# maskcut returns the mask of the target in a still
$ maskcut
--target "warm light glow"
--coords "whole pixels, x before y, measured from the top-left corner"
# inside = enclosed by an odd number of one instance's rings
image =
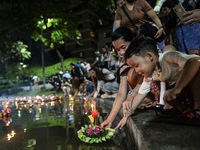
[[[9,140],[14,137],[16,133],[12,130],[10,134],[7,134],[7,139]]]
[[[92,110],[93,112],[93,104],[91,104]]]

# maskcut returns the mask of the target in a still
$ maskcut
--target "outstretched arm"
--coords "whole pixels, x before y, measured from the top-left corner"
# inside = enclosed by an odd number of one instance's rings
[[[133,113],[134,111],[144,99],[145,98],[147,94],[141,94],[139,93],[134,97],[131,110],[130,115],[132,111]],[[115,128],[115,129],[120,128],[121,130],[126,123],[129,116],[127,115],[125,116],[124,116]]]
[[[113,107],[109,116],[108,117],[101,125],[103,128],[104,126],[111,127],[112,125],[112,123],[117,115],[122,106],[123,101],[126,99],[127,95],[127,87],[128,89],[127,82],[127,78],[121,78],[121,80],[118,94],[117,95],[114,102]]]

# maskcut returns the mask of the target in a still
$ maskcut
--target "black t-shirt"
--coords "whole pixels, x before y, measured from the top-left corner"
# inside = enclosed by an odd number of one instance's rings
[[[74,66],[74,70],[75,71],[71,70],[71,75],[72,77],[76,77],[80,78],[81,76],[81,74],[79,68],[76,66]]]

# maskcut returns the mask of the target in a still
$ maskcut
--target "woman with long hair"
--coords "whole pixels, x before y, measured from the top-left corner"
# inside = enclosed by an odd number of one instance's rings
[[[118,70],[118,77],[117,77],[120,81],[119,91],[116,97],[114,102],[113,107],[110,114],[106,120],[101,124],[102,128],[104,126],[111,127],[114,120],[122,106],[123,105],[127,105],[129,101],[133,101],[132,100],[137,93],[141,84],[143,80],[143,77],[135,72],[135,70],[127,65],[123,59]],[[125,27],[122,26],[115,30],[112,36],[112,43],[119,55],[124,56],[126,50],[131,42],[134,38],[134,37],[131,30],[129,28]],[[150,100],[150,104],[149,107],[152,106],[152,100],[150,99],[154,99],[153,95],[151,93],[147,96],[150,98],[145,101]]]
[[[96,67],[92,67],[90,71],[90,73],[92,77],[95,89],[93,95],[92,101],[96,100],[95,99],[98,95],[100,91],[100,89],[108,95],[112,95],[116,93],[118,93],[119,88],[119,84],[115,81],[115,77],[114,74],[107,69],[106,68],[100,69]],[[92,96],[91,94],[90,96]],[[89,98],[88,96],[87,98]]]

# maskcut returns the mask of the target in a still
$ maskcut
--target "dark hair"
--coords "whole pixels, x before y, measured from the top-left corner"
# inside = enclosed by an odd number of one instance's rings
[[[95,71],[97,77],[96,80],[103,80],[105,82],[110,82],[114,80],[107,80],[105,76],[109,74],[110,73],[103,74],[101,70],[97,67],[92,67],[90,70],[90,71],[93,70]],[[95,78],[94,77],[94,79],[95,79]]]
[[[106,45],[105,45],[101,48],[103,48],[107,51],[104,52],[103,50],[103,57],[105,54],[109,54],[108,53],[109,48],[108,50],[109,47]]]
[[[70,63],[70,65],[75,66],[75,64],[74,63]]]
[[[155,41],[150,38],[149,38],[139,37],[141,38],[137,38],[132,41],[126,51],[125,54],[124,59],[125,57],[125,61],[134,55],[138,56],[145,57],[145,56],[147,52],[151,52],[155,54],[156,55],[158,55],[157,45],[156,41]]]
[[[105,44],[102,48],[108,49],[108,46]]]
[[[122,27],[117,28],[113,33],[111,39],[112,37],[112,41],[117,41],[115,40],[121,39],[125,41],[132,41],[134,37],[132,32],[129,28],[121,26]]]
[[[173,1],[172,0],[168,0],[164,2],[161,8],[166,7],[170,8],[168,9],[173,9],[173,8],[175,5]]]

